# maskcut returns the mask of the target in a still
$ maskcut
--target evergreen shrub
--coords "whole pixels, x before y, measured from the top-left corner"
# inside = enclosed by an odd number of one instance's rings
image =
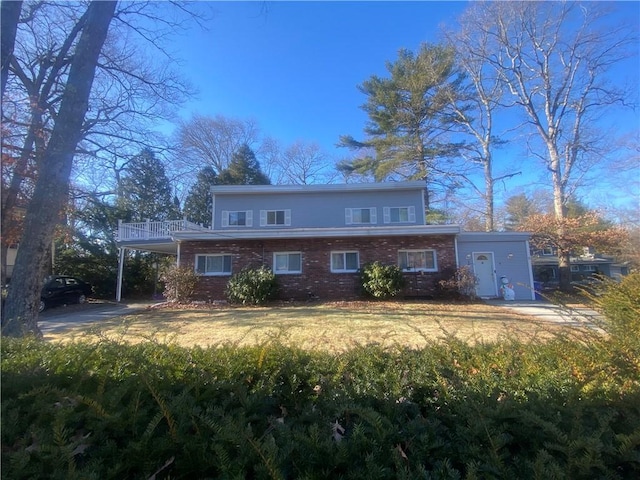
[[[2,343],[2,479],[161,478],[341,478],[366,479],[461,478],[637,478],[640,473],[640,392],[629,371],[609,372],[607,380],[599,380],[593,367],[611,360],[609,351],[567,338],[526,343],[510,340],[497,344],[469,345],[450,336],[421,350],[365,344],[339,354],[310,351],[272,341],[249,347],[186,348],[152,341],[131,346],[107,339],[96,343],[51,344],[34,340],[5,339]]]
[[[640,339],[640,272],[635,272],[622,278],[620,282],[607,279],[602,279],[604,288],[599,290],[604,292],[600,295],[595,295],[591,297],[592,299],[605,316],[607,328],[609,332],[617,336],[622,336],[626,337],[630,336]]]
[[[379,299],[387,299],[395,296],[402,291],[405,284],[405,280],[401,269],[396,265],[385,265],[377,261],[363,265],[361,272],[361,285],[363,290],[366,295]]]
[[[244,347],[226,343],[215,348],[186,347],[152,341],[132,345],[105,338],[95,343],[77,342],[54,344],[32,339],[4,339],[0,345],[1,377],[1,470],[3,479],[238,478],[269,479],[304,478],[394,479],[439,478],[486,478],[625,479],[640,478],[640,377],[638,367],[638,277],[614,284],[599,298],[608,334],[595,329],[574,329],[550,339],[522,341],[509,337],[495,343],[467,343],[450,334],[419,349],[364,344],[336,354],[306,350],[274,340]]]
[[[246,305],[260,305],[276,298],[278,291],[278,287],[276,275],[266,266],[262,266],[257,268],[247,268],[232,276],[227,285],[226,292],[227,299],[231,303]]]

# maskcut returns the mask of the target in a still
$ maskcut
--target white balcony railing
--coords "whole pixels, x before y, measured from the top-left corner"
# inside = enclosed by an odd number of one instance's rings
[[[181,220],[153,221],[126,223],[119,221],[118,229],[116,233],[116,241],[120,242],[142,240],[155,240],[170,239],[172,232],[181,231],[197,231],[206,230],[206,228],[185,219]]]

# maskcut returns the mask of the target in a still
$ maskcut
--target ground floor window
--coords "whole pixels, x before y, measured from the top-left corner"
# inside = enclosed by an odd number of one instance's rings
[[[416,271],[433,272],[437,271],[437,259],[435,250],[403,250],[398,252],[398,264],[403,271]]]
[[[208,255],[196,255],[196,273],[203,275],[231,275],[231,270],[232,256],[228,254],[212,254]]]
[[[274,254],[273,266],[275,274],[298,274],[302,272],[301,264],[302,254],[299,252],[278,252]]]
[[[340,273],[357,272],[359,268],[359,253],[356,251],[343,251],[341,252],[331,252],[331,272],[336,273]]]

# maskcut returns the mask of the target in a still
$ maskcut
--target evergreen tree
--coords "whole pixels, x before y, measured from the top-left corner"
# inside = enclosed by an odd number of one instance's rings
[[[148,219],[156,221],[179,219],[180,213],[173,200],[170,183],[167,177],[162,163],[150,149],[144,149],[141,153],[132,158],[125,168],[120,182],[118,200],[118,206],[128,212],[128,218],[121,219],[127,221],[144,221]]]
[[[219,183],[219,179],[212,166],[207,166],[198,173],[196,182],[190,189],[186,198],[184,208],[184,213],[188,220],[201,224],[206,227],[211,226],[212,214],[212,202],[211,187]]]
[[[448,113],[451,100],[459,89],[462,78],[455,69],[453,49],[437,45],[422,44],[416,55],[407,49],[400,50],[397,61],[386,65],[391,78],[381,78],[375,75],[358,87],[367,97],[367,102],[361,107],[369,115],[369,121],[365,128],[367,139],[361,143],[348,136],[341,136],[340,145],[359,150],[373,149],[375,156],[356,159],[354,169],[361,173],[372,172],[378,181],[396,177],[408,179],[425,179],[430,183],[449,184],[449,175],[443,167],[441,160],[456,154],[461,146],[447,141],[445,135],[453,126],[453,117]]]
[[[541,213],[536,205],[526,194],[522,193],[508,198],[505,204],[505,212],[506,212],[504,229],[508,231],[518,230],[521,225],[525,224],[528,218],[535,214]]]
[[[252,149],[247,144],[243,144],[233,156],[227,168],[222,171],[219,176],[219,183],[226,185],[268,185],[271,183],[269,178],[262,172],[260,165]]]

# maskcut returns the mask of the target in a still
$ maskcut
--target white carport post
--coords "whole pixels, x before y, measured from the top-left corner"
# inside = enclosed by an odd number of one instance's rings
[[[125,255],[126,248],[121,246],[119,250],[118,271],[117,285],[116,296],[116,301],[119,302],[121,301],[122,286],[123,276],[123,270]]]

